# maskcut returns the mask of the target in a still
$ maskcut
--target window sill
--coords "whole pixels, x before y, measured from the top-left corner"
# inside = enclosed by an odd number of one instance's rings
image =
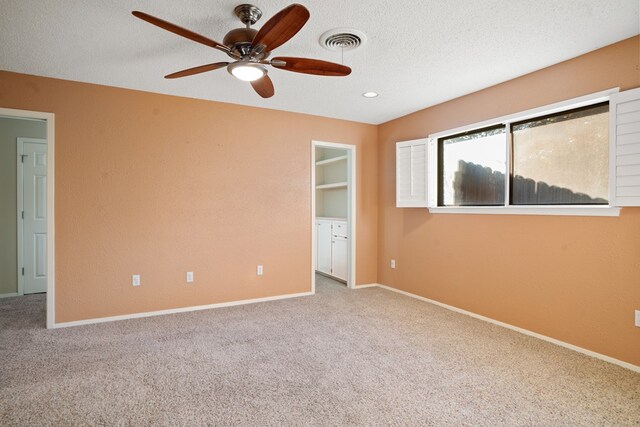
[[[429,212],[433,214],[481,214],[522,215],[543,215],[566,216],[600,216],[615,217],[620,215],[621,208],[609,206],[562,206],[546,205],[544,206],[495,206],[485,207],[481,206],[447,207],[432,207],[428,208]]]

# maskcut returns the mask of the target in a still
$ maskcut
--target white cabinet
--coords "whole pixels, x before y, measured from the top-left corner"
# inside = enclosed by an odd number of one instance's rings
[[[317,219],[315,224],[316,246],[316,271],[320,272],[345,281],[347,280],[348,272],[348,246],[347,221],[331,219]]]
[[[347,236],[347,222],[345,221],[332,221],[332,235],[346,238]]]
[[[331,274],[331,266],[332,262],[331,255],[332,221],[328,220],[316,220],[316,243],[317,247],[316,254],[316,270],[326,274]]]
[[[331,256],[332,262],[332,271],[331,275],[339,279],[346,281],[347,279],[347,251],[348,247],[347,242],[347,238],[333,235],[332,238],[332,252]]]

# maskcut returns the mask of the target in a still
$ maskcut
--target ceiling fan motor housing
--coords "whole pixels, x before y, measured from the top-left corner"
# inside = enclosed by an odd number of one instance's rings
[[[250,28],[240,28],[229,31],[223,39],[223,44],[229,48],[231,52],[240,56],[244,57],[250,53],[252,46],[252,42],[257,32],[257,30]],[[256,59],[263,59],[266,55],[262,57]]]

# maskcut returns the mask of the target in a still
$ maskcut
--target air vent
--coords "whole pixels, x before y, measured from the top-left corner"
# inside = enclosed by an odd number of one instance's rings
[[[366,37],[364,33],[358,30],[347,28],[336,28],[326,32],[319,38],[320,45],[326,49],[333,51],[344,51],[353,50],[363,45],[366,41]]]

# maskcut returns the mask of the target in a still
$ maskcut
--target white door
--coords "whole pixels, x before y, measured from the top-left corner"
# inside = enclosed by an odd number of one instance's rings
[[[316,267],[317,271],[322,272],[327,274],[331,274],[331,242],[332,238],[331,221],[327,220],[317,220],[317,239],[316,243],[317,247],[317,262]]]
[[[23,199],[22,212],[22,235],[23,245],[22,258],[24,271],[19,271],[23,276],[23,294],[46,292],[46,286],[47,256],[46,252],[47,242],[47,220],[46,195],[47,187],[46,176],[47,146],[45,140],[22,139],[22,152],[18,151],[22,160],[22,193]]]
[[[348,249],[347,238],[338,236],[332,236],[332,276],[347,281],[347,268],[348,262],[347,253]]]

